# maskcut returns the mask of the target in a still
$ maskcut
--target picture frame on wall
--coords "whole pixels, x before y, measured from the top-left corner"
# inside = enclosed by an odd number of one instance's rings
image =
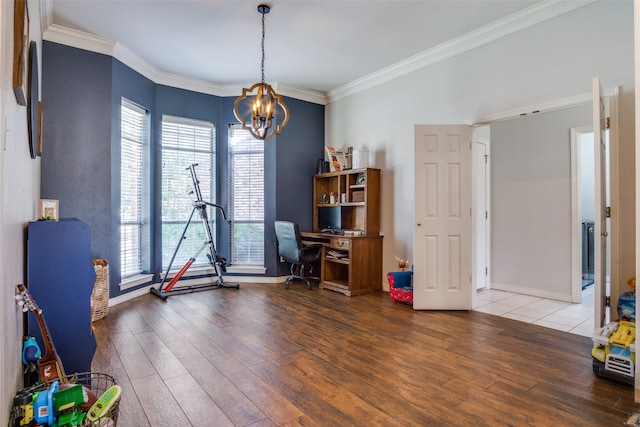
[[[40,199],[39,204],[39,219],[49,221],[58,221],[59,217],[59,200],[51,199]]]
[[[29,44],[29,20],[28,9],[26,0],[15,0],[14,5],[14,38],[13,61],[13,87],[15,96],[19,105],[27,106],[27,80]]]
[[[33,160],[37,157],[37,152],[40,136],[40,127],[39,118],[40,114],[39,107],[39,88],[37,43],[31,40],[29,50],[28,75],[27,117],[28,129],[28,139],[30,155]]]
[[[42,133],[43,129],[43,106],[42,101],[38,101],[38,134],[37,143],[38,141],[37,148],[37,156],[42,156],[42,141],[43,137]]]

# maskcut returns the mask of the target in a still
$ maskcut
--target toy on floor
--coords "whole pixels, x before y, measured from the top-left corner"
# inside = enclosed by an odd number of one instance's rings
[[[82,426],[87,415],[81,406],[89,401],[87,389],[82,384],[65,384],[63,388],[57,380],[52,382],[49,389],[34,392],[29,389],[21,390],[14,399],[14,414],[15,426],[30,426],[71,427]]]
[[[387,278],[389,286],[389,297],[395,302],[400,302],[412,305],[413,303],[413,271],[401,271],[399,272],[390,272],[387,274]]]
[[[618,322],[612,322],[596,331],[593,336],[594,346],[592,349],[593,369],[595,375],[612,379],[633,385],[635,373],[635,353],[636,349],[635,336],[635,322],[620,321]]]
[[[398,262],[398,266],[400,270],[400,271],[404,271],[408,268],[409,264],[409,260],[403,260],[396,256],[395,258]]]
[[[636,330],[635,325],[636,313],[635,276],[631,276],[626,282],[633,291],[623,293],[619,298],[617,306],[618,320],[607,325],[595,331],[593,336],[594,346],[592,350],[592,360],[594,375],[616,380],[633,385],[635,374],[635,357],[636,345],[635,340]]]
[[[37,369],[37,363],[41,356],[41,350],[35,338],[31,336],[25,338],[23,345],[22,360],[23,364],[25,365],[25,369],[24,373],[31,372],[35,372]]]
[[[101,395],[88,412],[87,417],[88,421],[95,421],[108,414],[111,409],[119,400],[122,393],[122,389],[119,385],[115,385],[110,387]]]
[[[58,392],[59,383],[58,381],[54,381],[49,389],[34,393],[33,401],[32,403],[34,410],[34,419],[39,424],[53,425],[57,420],[57,412],[54,407],[54,393]]]
[[[16,427],[21,426],[29,426],[33,424],[32,422],[34,418],[34,409],[32,403],[33,397],[33,393],[24,391],[20,391],[14,398],[13,403],[13,417]]]
[[[621,294],[618,300],[617,307],[617,313],[620,320],[627,320],[635,323],[636,302],[635,295],[635,276],[631,276],[628,280],[627,283],[632,290]]]

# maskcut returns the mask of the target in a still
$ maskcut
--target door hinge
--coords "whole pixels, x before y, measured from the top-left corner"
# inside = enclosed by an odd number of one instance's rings
[[[605,129],[610,129],[610,117],[606,117],[605,122]]]
[[[606,217],[609,218],[611,217],[611,207],[609,206],[607,207],[606,208]]]
[[[610,307],[611,299],[611,297],[610,296],[606,296],[605,299],[604,304],[606,307]]]
[[[488,275],[488,268],[486,265],[485,270],[485,275]]]
[[[488,219],[488,211],[485,211],[485,219]]]

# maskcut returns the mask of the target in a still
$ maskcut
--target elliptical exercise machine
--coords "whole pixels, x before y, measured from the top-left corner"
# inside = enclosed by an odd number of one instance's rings
[[[226,284],[223,279],[222,275],[226,270],[226,260],[218,255],[216,252],[207,212],[207,207],[211,206],[220,210],[222,216],[226,221],[226,214],[222,206],[209,202],[203,200],[195,168],[198,164],[192,164],[186,169],[190,170],[195,192],[196,199],[193,203],[193,209],[174,252],[161,282],[158,288],[151,287],[150,292],[165,300],[172,294],[185,293],[211,289],[216,288],[230,288],[239,289],[239,284]],[[207,239],[200,248],[175,275],[165,286],[171,268],[193,217],[197,211],[205,230],[205,234]],[[203,251],[208,248],[207,256],[210,263],[214,268],[217,278],[216,283],[196,285],[178,287],[174,289],[174,287]]]

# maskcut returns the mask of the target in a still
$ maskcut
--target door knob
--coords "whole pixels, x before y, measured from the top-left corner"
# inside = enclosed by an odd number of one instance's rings
[[[421,222],[417,222],[417,225],[420,226],[423,224]]]
[[[607,231],[603,231],[605,232],[602,232],[602,236],[607,237],[608,236],[608,232]]]

